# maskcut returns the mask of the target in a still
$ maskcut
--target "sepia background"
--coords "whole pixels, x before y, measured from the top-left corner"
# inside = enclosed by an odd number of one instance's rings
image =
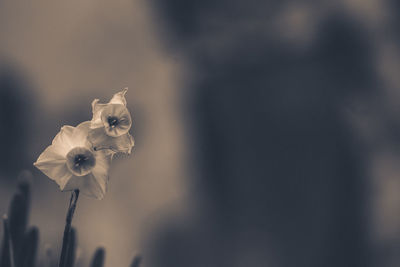
[[[6,213],[19,173],[26,169],[34,173],[30,223],[40,228],[41,256],[49,248],[59,252],[69,194],[60,192],[54,183],[31,165],[64,124],[74,125],[91,118],[91,101],[98,97],[104,102],[122,88],[129,87],[127,99],[134,123],[131,130],[136,142],[132,155],[118,157],[111,169],[109,190],[103,201],[80,197],[73,224],[77,228],[79,244],[78,265],[85,267],[97,246],[106,248],[106,266],[128,266],[134,254],[141,253],[144,267],[265,267],[359,267],[396,267],[400,265],[400,92],[400,5],[394,0],[346,0],[334,1],[280,0],[250,1],[120,0],[50,1],[0,0],[0,193],[0,214]]]

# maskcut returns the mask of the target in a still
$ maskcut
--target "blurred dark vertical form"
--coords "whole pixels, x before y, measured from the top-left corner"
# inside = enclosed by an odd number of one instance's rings
[[[17,177],[17,175],[22,169],[31,167],[29,160],[28,146],[32,135],[32,104],[33,100],[30,90],[30,85],[26,82],[25,77],[20,70],[11,64],[2,61],[0,64],[0,145],[1,149],[0,158],[0,177]]]
[[[205,208],[194,225],[185,225],[175,222],[161,230],[153,243],[158,266],[229,266],[366,267],[372,264],[368,235],[367,200],[368,181],[364,173],[363,149],[347,123],[343,109],[353,98],[376,89],[377,79],[372,66],[368,37],[354,21],[334,12],[320,22],[315,39],[307,49],[299,49],[281,40],[268,31],[269,23],[289,1],[212,1],[154,0],[156,9],[160,11],[174,35],[171,47],[184,51],[195,71],[189,84],[193,86],[188,107],[193,121],[199,175],[198,188],[199,198],[204,200]]]

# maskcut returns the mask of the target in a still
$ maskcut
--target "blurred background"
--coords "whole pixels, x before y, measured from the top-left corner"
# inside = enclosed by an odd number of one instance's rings
[[[91,118],[91,100],[98,98],[105,102],[120,89],[129,87],[126,101],[135,121],[132,130],[136,143],[132,156],[119,157],[112,166],[109,191],[103,201],[80,197],[74,220],[79,242],[78,262],[85,265],[97,246],[106,247],[106,266],[127,266],[136,253],[143,254],[143,267],[248,267],[338,267],[400,267],[400,119],[400,4],[393,0],[280,0],[250,1],[118,0],[52,1],[0,0],[0,192],[0,214],[6,213],[20,171],[27,168],[34,174],[30,222],[40,228],[41,255],[48,248],[59,251],[69,194],[60,192],[58,186],[31,165],[64,124],[74,125]]]

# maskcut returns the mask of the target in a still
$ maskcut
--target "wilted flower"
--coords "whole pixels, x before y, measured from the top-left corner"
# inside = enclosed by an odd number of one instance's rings
[[[134,141],[132,137],[129,133],[132,123],[131,115],[126,107],[126,102],[125,95],[127,91],[127,87],[125,89],[115,94],[107,104],[99,104],[99,99],[95,99],[92,103],[92,107],[93,117],[91,123],[91,130],[89,131],[88,140],[92,143],[94,150],[110,150],[113,152],[117,152],[130,153],[132,148],[134,145]]]
[[[80,124],[76,127],[68,126],[63,126],[60,131],[53,140],[51,145],[45,149],[34,164],[40,170],[59,185],[62,191],[68,191],[78,189],[84,194],[98,199],[102,199],[106,193],[108,180],[108,171],[110,163],[110,156],[102,151],[94,151],[90,143],[87,139],[90,128],[91,122],[87,121]]]

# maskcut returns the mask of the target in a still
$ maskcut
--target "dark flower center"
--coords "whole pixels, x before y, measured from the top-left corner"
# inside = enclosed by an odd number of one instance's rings
[[[132,122],[130,114],[126,107],[122,104],[108,104],[101,112],[101,120],[104,126],[104,129],[107,135],[111,137],[117,137],[127,133],[132,125]]]
[[[80,154],[76,155],[74,159],[74,163],[75,167],[78,167],[84,164],[85,164],[86,160],[87,162],[89,158],[83,154]]]
[[[67,165],[70,170],[74,175],[78,176],[82,176],[87,174],[91,172],[96,163],[96,159],[94,155],[91,151],[86,148],[80,147],[76,147],[69,152],[66,157],[67,159]]]
[[[113,116],[109,116],[107,120],[108,123],[111,128],[114,128],[118,125],[119,121],[117,117]]]

